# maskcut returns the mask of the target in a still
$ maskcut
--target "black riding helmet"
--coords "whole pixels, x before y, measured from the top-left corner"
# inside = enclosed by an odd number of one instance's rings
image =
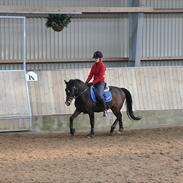
[[[94,51],[93,57],[94,59],[103,58],[103,55],[101,51],[96,51],[95,53]]]

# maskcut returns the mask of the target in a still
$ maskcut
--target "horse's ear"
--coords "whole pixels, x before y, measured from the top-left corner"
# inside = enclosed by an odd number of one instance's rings
[[[67,86],[67,84],[68,82],[65,80],[64,81]]]

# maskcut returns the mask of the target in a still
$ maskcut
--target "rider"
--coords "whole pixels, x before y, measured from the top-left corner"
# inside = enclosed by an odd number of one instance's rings
[[[95,89],[95,93],[97,96],[98,101],[101,103],[104,110],[103,116],[105,117],[107,115],[106,104],[104,100],[103,93],[104,93],[105,81],[105,75],[106,67],[104,63],[103,62],[103,55],[101,51],[96,51],[95,53],[94,51],[93,58],[95,59],[95,63],[93,64],[87,79],[86,81],[87,85],[92,78],[93,78],[93,82],[92,82]]]

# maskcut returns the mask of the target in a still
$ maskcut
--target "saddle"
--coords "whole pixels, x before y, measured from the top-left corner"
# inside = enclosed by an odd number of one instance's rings
[[[108,87],[105,85],[104,94],[103,95],[105,102],[111,102],[112,100],[112,94]],[[90,97],[95,104],[97,101],[97,100],[94,90],[94,86],[90,86]]]

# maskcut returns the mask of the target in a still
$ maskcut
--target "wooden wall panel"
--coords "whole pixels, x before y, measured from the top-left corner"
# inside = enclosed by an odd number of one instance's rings
[[[179,109],[183,109],[183,67],[143,67],[139,68],[113,68],[107,69],[106,82],[110,85],[124,87],[130,90],[133,98],[133,104],[134,110],[160,110]],[[40,115],[63,114],[71,114],[74,110],[74,106],[69,107],[65,106],[65,85],[64,80],[74,79],[77,78],[85,81],[87,76],[89,72],[89,69],[62,69],[64,70],[52,71],[41,71],[37,72],[38,76],[38,82],[30,82],[30,91],[31,99],[32,103],[33,115]],[[125,107],[122,109],[125,110]]]
[[[25,130],[29,129],[30,125],[30,120],[29,122],[30,116],[28,101],[28,97],[27,93],[26,88],[25,76],[23,71],[0,71],[0,123],[0,131],[8,131],[21,130]]]
[[[1,71],[0,74],[0,116],[22,115],[29,116],[28,102],[26,89],[25,84],[25,79],[24,72],[22,71]]]

